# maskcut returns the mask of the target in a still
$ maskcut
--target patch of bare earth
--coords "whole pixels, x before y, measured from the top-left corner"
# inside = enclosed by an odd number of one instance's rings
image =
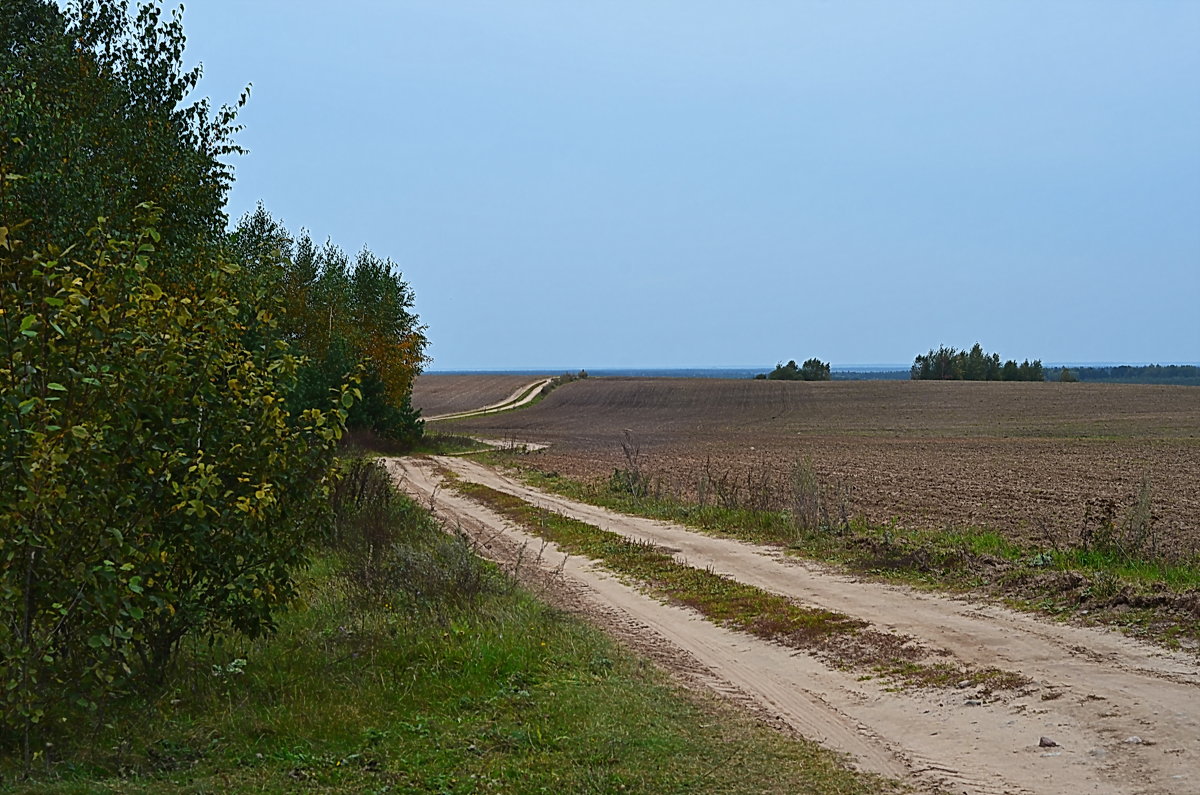
[[[850,755],[862,768],[902,779],[923,791],[982,793],[1192,793],[1200,791],[1200,669],[1193,658],[1161,651],[1105,630],[1047,623],[1025,614],[856,579],[783,556],[779,550],[698,534],[679,526],[618,514],[532,489],[476,463],[457,459],[391,459],[389,464],[402,487],[474,538],[486,554],[515,565],[575,607],[690,679],[731,695],[805,735]],[[973,688],[896,690],[885,682],[829,666],[819,658],[714,625],[692,611],[657,601],[586,560],[564,556],[479,504],[440,486],[440,467],[451,467],[459,476],[610,531],[676,551],[679,559],[804,603],[852,616],[884,631],[907,634],[970,665],[999,667],[1026,676],[1035,683],[1022,691],[980,692]]]
[[[1088,522],[1129,509],[1145,477],[1151,486],[1154,525],[1165,542],[1186,556],[1200,546],[1200,387],[1049,383],[871,382],[788,383],[746,380],[593,378],[563,386],[526,411],[455,423],[455,430],[500,438],[513,437],[549,444],[536,465],[578,480],[604,479],[626,464],[620,445],[628,429],[640,445],[645,469],[658,479],[659,487],[685,499],[697,497],[700,484],[719,478],[741,486],[766,480],[773,492],[786,497],[794,462],[808,458],[823,482],[847,487],[851,510],[877,523],[895,518],[905,525],[925,527],[984,526],[1028,543],[1071,544]]]

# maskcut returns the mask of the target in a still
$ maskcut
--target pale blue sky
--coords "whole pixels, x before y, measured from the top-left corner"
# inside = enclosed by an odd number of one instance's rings
[[[695,2],[533,2],[205,0],[186,6],[189,59],[204,61],[203,91],[219,102],[254,84],[240,140],[252,153],[239,159],[230,212],[234,217],[261,200],[292,229],[304,226],[352,251],[363,245],[400,263],[432,341],[433,369],[734,365],[821,356],[835,364],[905,362],[936,344],[982,344],[1006,357],[1067,361],[1198,361],[1200,353],[1200,2]]]

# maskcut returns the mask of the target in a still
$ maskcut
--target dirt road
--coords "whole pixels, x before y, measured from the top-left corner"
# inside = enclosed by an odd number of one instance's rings
[[[462,419],[500,412],[524,406],[532,402],[554,378],[543,378],[521,386],[504,400],[472,410],[435,415],[423,418],[428,422],[441,420]]]
[[[975,793],[1200,793],[1200,666],[1194,658],[1148,647],[1110,631],[1049,623],[1000,608],[863,581],[783,556],[778,550],[699,534],[680,526],[618,514],[535,490],[469,460],[447,459],[391,459],[388,463],[402,487],[476,539],[486,553],[502,561],[523,560],[528,568],[555,576],[579,609],[690,678],[741,701],[803,735],[850,755],[861,768],[906,780],[922,790]],[[569,558],[476,503],[440,486],[439,467],[544,507],[618,533],[675,550],[687,562],[808,604],[852,615],[882,629],[908,634],[964,663],[998,667],[1031,677],[1034,686],[993,699],[968,689],[895,692],[890,683],[831,668],[814,657],[714,625],[692,611],[658,602],[582,558]],[[1057,744],[1039,747],[1042,736]]]

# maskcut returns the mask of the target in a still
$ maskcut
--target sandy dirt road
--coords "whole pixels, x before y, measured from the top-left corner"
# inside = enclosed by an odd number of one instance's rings
[[[503,400],[486,406],[465,411],[440,414],[423,418],[428,422],[441,420],[462,419],[495,413],[521,407],[530,403],[540,394],[541,390],[551,382],[554,378],[544,378],[523,385]]]
[[[921,790],[960,793],[1200,793],[1200,666],[1194,658],[1148,647],[1110,631],[1049,623],[1004,609],[854,579],[818,566],[786,558],[776,549],[702,535],[676,525],[622,515],[535,490],[471,461],[448,459],[391,459],[388,463],[401,486],[476,539],[486,554],[511,561],[521,548],[526,565],[554,574],[573,595],[576,606],[638,647],[657,650],[654,658],[831,748],[847,753],[860,768],[906,780]],[[675,550],[681,559],[805,603],[852,615],[878,628],[909,634],[965,663],[994,666],[1024,674],[1036,683],[1019,693],[1004,693],[993,700],[967,689],[894,692],[888,683],[832,668],[812,656],[713,625],[694,612],[656,601],[584,559],[567,557],[478,504],[440,486],[440,467],[562,514]],[[1057,742],[1055,747],[1039,747],[1042,736]]]

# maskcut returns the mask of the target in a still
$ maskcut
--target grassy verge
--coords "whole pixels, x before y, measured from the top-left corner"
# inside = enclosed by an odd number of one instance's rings
[[[629,514],[675,522],[706,532],[760,543],[784,545],[795,555],[841,565],[863,575],[943,590],[984,592],[1022,609],[1118,626],[1172,647],[1200,648],[1200,566],[1197,561],[1148,558],[1113,546],[1041,548],[1016,544],[993,531],[977,528],[948,528],[942,531],[905,527],[895,522],[876,526],[859,519],[800,529],[790,512],[691,504],[668,495],[640,495],[613,488],[607,483],[581,483],[525,465],[516,455],[494,452],[483,454],[487,462],[509,467],[528,484],[574,499]]]
[[[493,449],[492,446],[479,441],[469,436],[438,432],[432,432],[425,434],[415,447],[406,453],[412,455],[459,455],[482,452]]]
[[[549,511],[483,485],[454,480],[453,487],[555,544],[564,551],[594,559],[653,594],[697,610],[710,620],[790,647],[810,651],[838,667],[886,676],[903,685],[923,687],[960,687],[965,682],[987,691],[1015,688],[1028,684],[1027,678],[993,668],[975,669],[931,658],[935,655],[906,636],[870,629],[864,622],[839,613],[798,605],[789,599],[727,577],[677,562],[671,554],[651,544],[632,541],[610,531]]]
[[[167,688],[98,718],[94,725],[71,727],[42,756],[32,781],[17,781],[11,760],[0,759],[0,789],[34,793],[371,792],[467,793],[472,792],[773,792],[864,793],[889,789],[884,782],[847,771],[835,756],[812,745],[785,738],[715,700],[674,689],[656,669],[623,652],[597,631],[531,597],[471,554],[462,542],[444,535],[416,505],[398,499],[380,508],[370,495],[376,484],[351,477],[346,488],[358,504],[355,523],[339,523],[328,551],[315,560],[303,581],[303,598],[271,637],[251,641],[228,638],[187,648]],[[384,552],[370,544],[383,538],[397,541]]]

